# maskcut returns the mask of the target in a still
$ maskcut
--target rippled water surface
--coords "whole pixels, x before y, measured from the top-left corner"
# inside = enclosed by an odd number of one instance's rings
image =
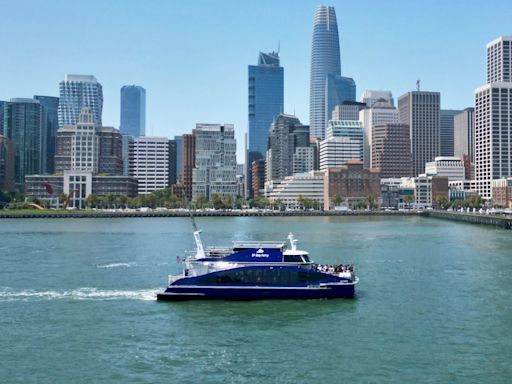
[[[323,263],[354,262],[360,279],[355,300],[343,300],[163,303],[155,301],[155,293],[164,287],[167,274],[179,272],[175,257],[194,247],[190,222],[185,218],[0,220],[0,383],[333,383],[345,381],[368,383],[416,382],[427,383],[512,383],[512,231],[422,218],[306,218],[198,218],[206,245],[229,245],[231,240],[284,240],[290,230],[300,239],[299,247],[308,250],[315,261]]]

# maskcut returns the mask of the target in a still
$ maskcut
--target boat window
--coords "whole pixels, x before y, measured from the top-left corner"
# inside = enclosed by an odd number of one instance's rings
[[[302,263],[303,261],[300,255],[284,255],[284,262],[295,262]]]
[[[310,261],[310,259],[308,255],[303,255],[302,257],[304,261],[305,262],[309,263]]]
[[[215,285],[299,285],[315,283],[321,281],[327,281],[334,280],[334,277],[330,277],[320,273],[313,271],[295,268],[284,268],[274,267],[273,269],[261,267],[263,268],[243,269],[239,269],[217,272],[201,277],[196,280],[196,284]]]

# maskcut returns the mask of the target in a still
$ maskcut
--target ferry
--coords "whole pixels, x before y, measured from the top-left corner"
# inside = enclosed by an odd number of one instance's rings
[[[297,241],[291,233],[288,235],[289,249],[286,242],[260,241],[234,241],[232,247],[214,247],[204,248],[197,227],[192,217],[196,249],[195,253],[185,258],[183,272],[178,275],[169,275],[167,290],[157,294],[157,299],[171,301],[195,299],[228,299],[239,300],[262,299],[309,299],[332,298],[353,298],[355,294],[355,286],[359,281],[352,266],[326,266],[315,264],[310,258],[308,252],[297,249]]]

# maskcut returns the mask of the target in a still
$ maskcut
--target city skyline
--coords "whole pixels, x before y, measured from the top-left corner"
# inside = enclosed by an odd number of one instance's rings
[[[68,19],[62,15],[71,10],[56,3],[42,4],[35,2],[21,14],[21,4],[4,3],[3,9],[14,17],[5,20],[0,29],[7,38],[6,55],[0,74],[0,100],[37,95],[58,96],[58,84],[67,73],[93,74],[104,87],[104,124],[119,127],[119,89],[126,84],[139,84],[148,90],[147,135],[171,137],[191,131],[197,122],[227,121],[235,125],[238,161],[242,163],[244,135],[247,131],[247,65],[253,63],[255,52],[276,50],[280,40],[282,65],[285,69],[285,113],[294,113],[305,124],[309,122],[309,79],[312,29],[316,2],[301,3],[301,8],[288,1],[278,3],[264,2],[245,3],[243,7],[230,7],[235,2],[227,1],[218,7],[212,1],[184,5],[161,3],[156,7],[148,8],[134,2],[127,5],[91,1],[74,3],[70,8],[84,17]],[[503,11],[498,14],[483,18],[484,7],[476,4],[431,2],[428,7],[401,1],[402,6],[391,7],[374,1],[365,11],[364,32],[361,28],[360,8],[356,2],[338,2],[327,4],[336,7],[344,72],[352,76],[358,85],[357,100],[365,89],[390,89],[395,97],[414,89],[416,79],[421,79],[421,89],[441,92],[442,109],[463,109],[474,105],[474,90],[485,82],[485,45],[498,36],[511,34],[506,22],[512,18],[512,9],[503,1],[490,2]],[[84,35],[82,26],[87,26],[94,17],[95,28]],[[263,15],[270,28],[255,28]],[[53,45],[53,60],[49,63],[45,54]],[[413,22],[415,29],[407,28],[407,41],[402,31]],[[36,41],[28,38],[36,32],[42,37]],[[282,14],[287,11],[287,23],[282,23]],[[39,18],[42,8],[46,18]],[[129,27],[137,21],[140,27]],[[83,46],[95,46],[89,51]],[[25,28],[18,28],[21,20]],[[462,68],[465,76],[458,76]],[[197,97],[202,94],[200,106]]]

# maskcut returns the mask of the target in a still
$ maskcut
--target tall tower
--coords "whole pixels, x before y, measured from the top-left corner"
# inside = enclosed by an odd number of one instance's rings
[[[145,136],[145,121],[146,99],[146,92],[143,87],[134,85],[126,85],[121,88],[120,126],[121,134],[136,137]]]
[[[81,111],[83,107],[89,107],[92,112],[95,124],[101,127],[102,123],[103,93],[101,84],[97,82],[96,77],[89,75],[66,75],[64,80],[59,83],[60,97],[58,111],[59,128],[63,128],[66,125],[77,125]]]
[[[341,77],[341,71],[340,52],[338,30],[336,16],[334,7],[326,6],[318,6],[314,19],[311,60],[310,87],[310,133],[312,137],[324,138],[328,118],[326,114],[327,107],[326,102],[326,94],[330,93],[326,89],[329,75]]]
[[[478,192],[482,197],[487,199],[492,197],[491,180],[512,176],[512,62],[512,36],[507,37],[501,36],[487,44],[487,84],[475,89],[475,170]]]
[[[400,123],[408,125],[410,130],[411,149],[412,157],[412,171],[414,176],[424,173],[426,163],[434,160],[440,153],[440,92],[413,91],[405,94],[399,97],[398,102],[399,119]]]
[[[4,107],[4,134],[12,143],[12,148],[14,155],[14,175],[17,188],[23,189],[26,175],[45,173],[47,142],[47,131],[46,110],[37,100],[21,98],[15,98],[6,103]]]
[[[252,196],[252,162],[256,160],[264,158],[267,148],[267,144],[270,126],[276,116],[283,112],[284,106],[284,69],[280,65],[279,53],[273,52],[267,54],[260,52],[258,60],[258,65],[249,65],[248,70],[248,138],[246,158],[246,196]]]
[[[59,98],[50,96],[41,96],[35,95],[34,99],[39,101],[41,105],[45,108],[46,112],[47,128],[47,145],[46,164],[45,173],[53,173],[54,169],[54,165],[55,147],[56,139],[58,128],[58,112]]]

